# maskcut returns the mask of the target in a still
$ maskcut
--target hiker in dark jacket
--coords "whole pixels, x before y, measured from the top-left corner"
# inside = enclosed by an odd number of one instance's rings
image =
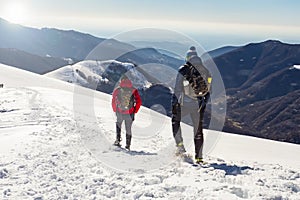
[[[172,101],[172,129],[176,144],[177,148],[176,155],[183,155],[186,151],[183,142],[182,134],[180,124],[181,118],[189,114],[192,120],[194,133],[195,159],[197,163],[203,163],[203,157],[202,153],[204,140],[203,137],[203,120],[205,108],[210,96],[210,87],[212,78],[208,70],[204,66],[200,58],[196,55],[192,55],[186,58],[186,63],[179,68],[175,86],[174,93]],[[193,51],[192,54],[195,54]]]
[[[131,130],[132,124],[134,120],[134,115],[138,112],[141,105],[141,99],[137,89],[133,87],[132,83],[128,78],[127,76],[123,76],[118,87],[115,88],[112,95],[112,106],[113,110],[116,114],[117,118],[116,127],[116,140],[113,145],[120,146],[121,146],[120,141],[121,143],[121,128],[123,121],[125,121],[126,137],[126,144],[125,148],[129,150],[131,150],[130,149],[132,134]]]

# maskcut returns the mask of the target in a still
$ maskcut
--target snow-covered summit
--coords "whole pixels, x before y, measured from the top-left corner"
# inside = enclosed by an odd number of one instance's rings
[[[113,74],[113,76],[121,76],[121,74],[126,73],[130,78],[135,85],[135,86],[139,88],[143,88],[148,87],[150,83],[146,79],[135,67],[132,63],[123,63],[115,60],[101,61],[86,60],[75,64],[66,66],[54,71],[47,73],[46,76],[83,86],[90,88],[96,89],[97,85],[103,83],[107,83],[111,80],[110,74]],[[112,81],[117,81],[116,79]]]
[[[292,69],[296,69],[300,70],[300,65],[294,65],[290,68]]]
[[[43,76],[38,75],[0,64],[1,71],[0,78],[0,84],[4,83],[4,88],[0,88],[0,199],[145,199],[299,199],[300,186],[300,161],[298,157],[300,150],[299,145],[278,142],[244,136],[228,134],[209,130],[205,130],[205,159],[210,163],[203,167],[194,167],[174,157],[172,153],[175,149],[171,131],[171,119],[142,107],[134,122],[131,153],[116,148],[111,145],[115,137],[115,117],[110,107],[111,96],[106,94]],[[192,136],[192,127],[183,124],[183,137],[189,153],[193,153]],[[217,138],[212,144],[211,138]]]

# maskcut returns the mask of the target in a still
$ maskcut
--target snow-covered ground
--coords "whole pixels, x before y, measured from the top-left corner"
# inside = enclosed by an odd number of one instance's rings
[[[50,78],[37,75],[4,65],[0,65],[1,70],[0,81],[4,86],[0,91],[0,199],[128,199],[299,199],[300,195],[300,146],[272,141],[205,130],[205,145],[205,158],[210,164],[204,167],[194,167],[174,157],[173,153],[175,149],[171,131],[170,119],[143,107],[136,117],[133,128],[132,151],[128,152],[119,149],[111,145],[115,137],[115,117],[110,108],[111,96]],[[191,154],[194,146],[191,141],[191,127],[184,125],[183,129],[185,142]]]

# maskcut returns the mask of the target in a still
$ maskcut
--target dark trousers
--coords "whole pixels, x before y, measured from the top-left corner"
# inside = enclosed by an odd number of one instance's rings
[[[134,114],[126,114],[116,113],[117,118],[116,127],[116,139],[120,141],[121,139],[121,129],[123,121],[125,121],[126,139],[126,145],[129,146],[130,146],[131,142],[132,134],[131,130],[133,121],[134,121]]]
[[[196,158],[202,158],[202,152],[204,139],[203,136],[203,122],[204,114],[206,106],[202,105],[199,102],[194,104],[181,106],[180,104],[173,105],[172,114],[172,129],[174,138],[177,145],[183,142],[182,133],[181,129],[180,124],[182,117],[183,117],[189,114],[192,120],[193,126],[194,135],[195,155]]]

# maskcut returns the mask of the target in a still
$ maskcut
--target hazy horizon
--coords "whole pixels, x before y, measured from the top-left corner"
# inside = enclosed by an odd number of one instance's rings
[[[125,1],[117,0],[113,1],[103,0],[79,0],[74,3],[68,0],[54,0],[50,1],[46,0],[42,1],[34,0],[1,0],[0,17],[13,23],[19,24],[30,27],[39,28],[46,27],[67,30],[74,30],[91,34],[97,37],[101,37],[110,38],[122,32],[143,28],[154,28],[172,30],[187,35],[200,43],[206,50],[210,50],[229,45],[234,46],[240,46],[252,42],[258,42],[271,39],[278,40],[289,43],[300,43],[300,23],[297,14],[300,2],[295,0],[290,0],[286,1],[280,0],[272,0],[261,1],[257,0],[240,2],[235,0],[224,1],[214,0],[209,2],[188,0],[184,2],[177,0],[168,0],[157,2],[142,0],[135,0]]]

